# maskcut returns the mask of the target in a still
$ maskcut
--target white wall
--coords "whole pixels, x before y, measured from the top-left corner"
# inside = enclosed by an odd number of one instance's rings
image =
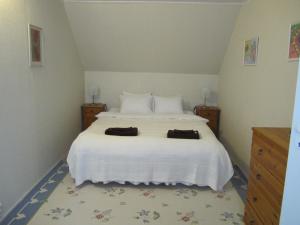
[[[221,117],[221,136],[223,141],[246,174],[248,172],[250,156],[251,141],[252,135],[251,127],[258,126],[291,126],[294,96],[298,62],[289,62],[287,58],[288,50],[289,24],[293,22],[300,21],[300,1],[294,0],[252,0],[241,8],[231,40],[226,53],[220,75],[220,95],[219,102],[222,110]],[[258,34],[260,38],[258,62],[257,66],[242,66],[243,48],[244,40],[257,36]]]
[[[178,95],[182,95],[184,100],[184,105],[186,109],[191,109],[196,105],[202,103],[203,99],[201,93],[201,89],[204,87],[210,88],[214,92],[208,102],[213,105],[218,101],[216,97],[218,88],[218,76],[216,75],[183,74],[159,73],[137,73],[115,72],[87,71],[85,73],[85,98],[86,102],[91,102],[91,98],[89,92],[90,87],[96,85],[100,87],[101,93],[99,101],[105,103],[110,107],[119,107],[119,96],[123,91],[127,91],[139,93],[146,92],[150,92],[156,95],[169,96]]]
[[[94,1],[65,1],[65,6],[84,67],[86,71],[108,71],[170,73],[215,74],[219,72],[226,49],[234,26],[235,20],[241,4],[206,3],[182,3],[168,3],[149,1],[124,3],[113,1],[100,2]]]
[[[58,0],[6,0],[0,2],[0,98],[0,200],[3,204],[4,214],[45,174],[66,152],[71,142],[80,129],[80,105],[83,101],[83,73],[64,10],[62,2]],[[45,63],[43,67],[32,68],[28,67],[28,45],[27,26],[28,22],[43,28],[45,37]]]

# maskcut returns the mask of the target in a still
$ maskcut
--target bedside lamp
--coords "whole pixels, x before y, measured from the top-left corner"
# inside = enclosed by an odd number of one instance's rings
[[[92,99],[92,103],[95,104],[95,99],[99,97],[100,95],[100,88],[96,86],[92,86],[91,88],[90,86],[89,93]]]
[[[211,91],[209,88],[202,88],[203,105],[206,106],[207,106],[207,99],[210,97]]]

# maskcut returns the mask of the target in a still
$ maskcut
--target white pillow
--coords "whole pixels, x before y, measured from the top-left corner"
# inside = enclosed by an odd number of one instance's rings
[[[182,99],[180,96],[176,97],[166,97],[154,96],[154,112],[157,113],[164,113],[179,114],[183,114]]]
[[[136,113],[141,114],[152,113],[152,103],[153,99],[151,95],[122,95],[120,96],[121,104],[120,113]]]

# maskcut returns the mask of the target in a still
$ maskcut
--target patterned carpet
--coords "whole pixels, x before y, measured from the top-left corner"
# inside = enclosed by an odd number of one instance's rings
[[[108,184],[109,185],[86,183],[78,188],[76,188],[73,181],[67,172],[67,167],[64,162],[57,169],[58,174],[63,181],[57,182],[57,186],[48,198],[36,196],[29,199],[31,206],[40,204],[36,210],[27,210],[28,216],[25,210],[17,212],[15,217],[11,216],[10,220],[6,220],[7,224],[19,224],[40,225],[44,224],[55,225],[103,224],[110,225],[135,225],[142,224],[177,225],[223,225],[228,224],[239,225],[243,224],[242,219],[244,204],[235,186],[238,182],[242,180],[238,174],[234,176],[233,181],[227,184],[223,193],[213,192],[210,188],[188,187],[182,185],[172,186],[150,186],[140,185],[136,186],[130,185]],[[48,179],[46,187],[39,187],[38,192],[47,192],[47,185],[51,184],[55,183],[55,175]],[[64,173],[68,175],[61,177]],[[231,183],[235,183],[234,187]]]

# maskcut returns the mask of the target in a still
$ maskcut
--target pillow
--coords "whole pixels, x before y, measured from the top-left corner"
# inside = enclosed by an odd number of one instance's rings
[[[152,103],[153,99],[151,95],[122,95],[120,96],[121,104],[120,113],[139,113],[141,114],[152,113]]]
[[[179,114],[183,114],[182,99],[180,96],[176,97],[166,97],[154,96],[154,112],[157,113],[164,113]]]

